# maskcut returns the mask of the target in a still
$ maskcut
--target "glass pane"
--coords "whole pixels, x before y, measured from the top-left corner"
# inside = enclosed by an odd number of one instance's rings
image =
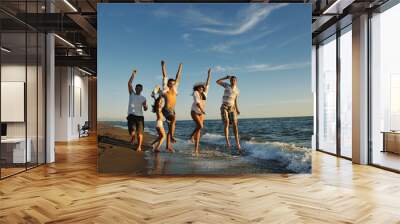
[[[341,131],[341,155],[351,158],[352,156],[352,36],[351,27],[348,29],[344,30],[340,38],[340,102],[340,109]]]
[[[26,161],[30,159],[30,151],[27,152],[26,145],[25,101],[26,81],[26,36],[25,32],[7,33],[1,33],[1,42],[2,48],[1,52],[2,56],[1,67],[1,109],[2,134],[1,147],[2,177],[8,176],[21,171],[25,170]]]
[[[336,153],[336,42],[335,35],[319,46],[318,51],[318,89],[319,87],[318,98],[319,121],[318,128],[318,145],[319,149],[332,153]]]
[[[371,127],[372,137],[372,163],[393,169],[400,170],[400,113],[399,109],[400,89],[400,64],[398,59],[398,55],[400,51],[400,34],[395,27],[398,27],[398,21],[400,21],[400,4],[399,4],[382,13],[376,15],[371,19],[372,25],[372,75],[371,80],[372,88],[371,101],[372,107],[371,117],[372,123]]]
[[[28,168],[32,167],[37,166],[38,162],[38,64],[39,60],[38,55],[38,47],[39,43],[38,34],[35,30],[28,30],[27,33],[27,74],[27,133],[27,139],[31,152],[31,158],[29,163],[28,161]],[[39,6],[37,1],[31,1],[27,3],[26,13],[37,13],[39,10]],[[30,19],[32,23],[38,22],[33,19],[38,17],[34,17]]]
[[[38,128],[38,118],[37,120],[38,112],[37,102],[38,94],[37,82],[38,78],[37,75],[38,71],[37,67],[38,59],[37,55],[38,51],[37,47],[38,43],[38,38],[36,32],[28,32],[27,35],[27,83],[26,81],[27,89],[26,97],[27,109],[27,139],[28,145],[27,149],[31,152],[27,155],[31,157],[28,159],[28,168],[32,167],[37,165],[37,161],[38,153],[37,154],[38,146],[37,136]]]

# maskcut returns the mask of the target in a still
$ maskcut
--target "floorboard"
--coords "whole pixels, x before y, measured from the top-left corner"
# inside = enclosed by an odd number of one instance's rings
[[[400,175],[370,166],[354,165],[349,161],[318,152],[313,152],[313,173],[308,175],[280,175],[274,174],[257,176],[223,177],[137,177],[126,175],[101,175],[96,172],[97,147],[95,137],[89,137],[81,140],[67,143],[57,143],[56,148],[56,163],[42,166],[0,181],[0,223],[375,223],[400,223]]]

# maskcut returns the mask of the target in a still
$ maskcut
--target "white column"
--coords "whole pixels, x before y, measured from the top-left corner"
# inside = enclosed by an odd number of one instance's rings
[[[51,163],[55,161],[55,146],[54,142],[55,126],[55,49],[54,34],[47,34],[46,39],[47,50],[46,55],[47,66],[46,77],[46,136],[46,163]]]
[[[50,163],[55,162],[55,146],[54,142],[55,128],[55,43],[54,34],[50,33],[46,35],[46,163]],[[54,6],[50,1],[46,1],[46,12],[54,12]]]
[[[55,92],[55,141],[67,141],[71,140],[70,133],[71,119],[72,113],[70,104],[72,99],[71,95],[72,81],[73,77],[72,76],[71,67],[57,66],[55,69],[55,87],[56,85]]]
[[[352,65],[352,93],[353,97],[352,104],[352,159],[354,163],[361,164],[368,164],[368,16],[365,14],[353,19],[352,30]]]

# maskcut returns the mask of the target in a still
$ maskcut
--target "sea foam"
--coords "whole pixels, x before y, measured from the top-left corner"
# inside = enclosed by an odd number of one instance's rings
[[[241,146],[249,153],[249,157],[252,157],[256,159],[269,160],[275,160],[287,165],[286,168],[295,172],[309,172],[311,168],[311,148],[299,147],[293,144],[286,143],[282,142],[262,141],[256,141],[254,137],[249,140],[241,141]],[[221,135],[212,133],[207,133],[202,136],[202,142],[209,142],[218,145],[225,144],[225,137]],[[234,142],[232,138],[231,140],[232,144]]]

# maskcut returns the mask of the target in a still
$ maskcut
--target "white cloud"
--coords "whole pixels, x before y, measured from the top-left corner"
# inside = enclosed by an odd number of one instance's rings
[[[227,72],[231,72],[238,71],[239,69],[238,67],[234,67],[228,66],[223,67],[219,65],[216,66],[212,69],[216,72],[220,72],[224,73]]]
[[[192,27],[195,26],[230,26],[233,24],[226,23],[221,19],[216,17],[215,15],[213,16],[208,15],[194,8],[189,8],[182,11],[173,10],[173,9],[168,10],[164,8],[160,8],[160,9],[155,10],[152,12],[154,16],[161,18],[172,17],[179,20],[178,21],[184,25]]]
[[[236,39],[236,40],[222,42],[211,46],[211,47],[206,50],[211,51],[222,53],[233,53],[233,49],[231,48],[238,46],[247,44],[258,40],[267,36],[272,33],[276,31],[278,29],[265,29],[259,33],[256,34],[245,38]]]
[[[207,51],[211,51],[221,53],[233,53],[233,50],[231,49],[232,45],[233,47],[232,42],[224,42],[222,43],[221,43],[214,45],[207,49]]]
[[[214,69],[217,72],[251,72],[249,73],[256,72],[279,71],[284,70],[289,70],[301,68],[305,67],[309,65],[309,63],[288,63],[284,64],[255,64],[247,65],[239,67],[225,66],[224,67],[219,65],[215,66]]]
[[[220,19],[212,17],[208,15],[203,14],[202,12],[192,8],[184,11],[182,15],[183,16],[182,21],[191,26],[197,26],[201,25],[212,26],[230,26],[233,24],[227,23],[226,23]]]
[[[246,70],[250,72],[270,71],[285,70],[289,70],[304,67],[309,64],[307,63],[294,63],[290,64],[280,64],[276,65],[266,64],[257,64],[246,66]]]
[[[182,33],[182,39],[185,41],[189,41],[190,40],[190,36],[192,36],[188,33],[184,33],[183,35]]]
[[[256,3],[258,4],[253,4],[239,11],[235,19],[235,23],[225,17],[223,18],[216,14],[206,14],[199,10],[193,7],[180,12],[172,10],[160,9],[154,10],[153,14],[158,17],[164,18],[165,17],[173,17],[181,22],[181,24],[185,26],[196,27],[195,30],[211,33],[221,34],[235,36],[246,32],[252,29],[269,15],[273,11],[288,4],[264,4]],[[242,36],[232,40],[215,43],[208,47],[196,50],[202,52],[213,52],[231,54],[236,51],[235,47],[251,43],[268,35],[277,30],[269,28],[267,29],[257,29],[258,32],[252,35]],[[194,47],[195,40],[193,40],[192,35],[186,32],[181,37],[184,42],[190,47]]]
[[[189,47],[193,48],[194,46],[191,36],[191,34],[189,33],[183,33],[181,37],[184,43]]]
[[[266,18],[271,12],[286,5],[287,4],[270,5],[266,5],[260,8],[260,4],[255,4],[250,6],[241,12],[239,14],[242,20],[231,27],[223,29],[219,29],[211,27],[199,27],[194,29],[196,30],[209,33],[225,35],[239,35],[244,33],[250,30],[256,26],[260,22]]]
[[[174,17],[176,18],[185,25],[194,26],[202,26],[194,28],[196,30],[210,33],[226,35],[238,35],[246,32],[250,30],[255,27],[258,23],[265,19],[270,13],[279,8],[286,6],[288,4],[262,4],[259,3],[255,4],[251,4],[246,9],[240,10],[236,16],[236,22],[228,22],[226,18],[222,18],[217,15],[212,15],[206,14],[194,8],[190,8],[183,11],[169,10],[163,8],[157,9],[152,12],[154,16],[162,18],[169,17]]]
[[[299,39],[303,38],[303,37],[307,36],[307,33],[304,33],[300,34],[286,40],[287,41],[282,41],[281,43],[276,46],[279,48],[281,48],[290,44],[298,40]]]

